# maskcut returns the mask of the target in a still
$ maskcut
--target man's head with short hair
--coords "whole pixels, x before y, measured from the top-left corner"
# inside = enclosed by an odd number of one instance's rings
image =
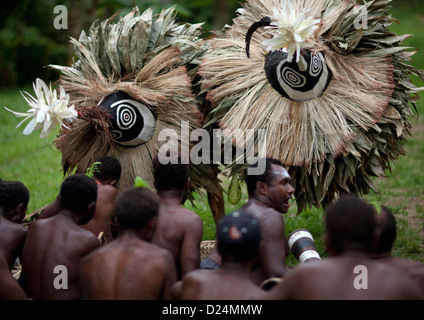
[[[280,160],[271,158],[265,158],[266,162],[265,171],[261,174],[260,175],[254,174],[248,174],[248,170],[246,173],[245,177],[245,181],[247,186],[247,190],[249,195],[253,195],[256,189],[256,183],[258,182],[262,182],[268,185],[271,183],[273,176],[272,164],[278,165],[279,166],[284,167],[283,163]],[[257,162],[249,167],[254,168],[259,165],[259,161],[264,160],[259,158]]]
[[[377,223],[377,227],[379,231],[379,237],[378,242],[376,248],[374,252],[376,254],[390,253],[392,251],[393,245],[396,239],[397,235],[396,219],[392,211],[386,206],[382,206],[380,212],[376,215]]]
[[[265,167],[263,174],[255,174],[256,169],[251,171],[247,170],[245,178],[248,192],[249,200],[258,201],[266,206],[275,210],[281,213],[287,213],[290,206],[289,201],[291,200],[295,190],[291,184],[291,177],[281,161],[271,158],[264,159],[258,159],[258,166],[260,161],[262,161],[262,167]]]
[[[111,182],[113,186],[117,184],[121,176],[122,168],[120,162],[115,158],[110,156],[106,156],[96,161],[102,163],[98,167],[99,170],[94,172],[94,178],[101,182]]]
[[[224,260],[238,262],[247,261],[255,256],[260,243],[262,234],[258,220],[250,215],[241,210],[239,210],[225,216],[218,222],[217,229],[217,245],[218,251]]]
[[[114,207],[114,213],[117,219],[120,231],[127,230],[131,230],[140,231],[144,229],[153,218],[158,216],[159,208],[159,197],[152,191],[146,188],[131,188],[122,192],[116,199]]]
[[[355,250],[370,254],[372,253],[375,245],[376,225],[376,221],[375,217],[376,213],[375,207],[368,203],[357,196],[352,194],[347,194],[342,196],[328,207],[325,211],[325,219],[327,242],[327,249],[336,255],[348,250]]]
[[[162,164],[157,156],[153,160],[154,178],[155,186],[158,192],[165,191],[170,191],[187,192],[187,188],[190,177],[190,172],[189,165],[180,163],[182,158],[178,157],[177,161],[172,161],[175,163]]]
[[[92,213],[94,213],[94,207],[92,210],[90,206],[95,206],[97,198],[97,185],[95,180],[85,175],[85,174],[78,173],[69,176],[64,180],[61,186],[60,193],[60,199],[61,207],[70,211],[77,215],[86,214],[88,210],[91,216],[84,220],[91,219]]]
[[[0,208],[2,209],[3,215],[6,219],[10,220],[17,223],[21,223],[24,217],[27,210],[28,205],[30,196],[29,191],[23,183],[19,181],[0,181]]]

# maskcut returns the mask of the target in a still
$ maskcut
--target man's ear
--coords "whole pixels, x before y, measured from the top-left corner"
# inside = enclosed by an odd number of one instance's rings
[[[264,195],[268,194],[268,185],[266,183],[259,181],[257,182],[256,183],[256,191],[260,194]]]
[[[185,184],[186,188],[186,189],[190,189],[191,183],[191,179],[189,176],[186,182],[186,186]]]
[[[96,202],[92,202],[88,205],[87,209],[88,207],[87,211],[91,214],[94,215],[94,214],[96,207]]]
[[[143,239],[150,242],[152,239],[156,231],[158,216],[155,216],[151,218],[146,225],[141,231],[141,235]]]
[[[15,206],[12,210],[9,211],[5,217],[7,219],[13,222],[20,223],[21,223],[24,218],[25,218],[25,214],[27,210],[27,205],[26,207],[23,203],[19,203],[21,204]]]

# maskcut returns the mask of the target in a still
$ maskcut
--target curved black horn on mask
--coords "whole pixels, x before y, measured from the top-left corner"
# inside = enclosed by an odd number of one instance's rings
[[[268,26],[271,24],[271,18],[269,17],[265,17],[251,25],[247,32],[245,40],[246,50],[247,57],[250,58],[250,52],[249,54],[250,46],[250,41],[253,34],[257,29],[261,27]]]

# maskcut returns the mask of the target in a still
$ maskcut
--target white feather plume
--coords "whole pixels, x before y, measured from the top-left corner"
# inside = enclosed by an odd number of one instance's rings
[[[314,37],[314,34],[321,21],[320,19],[316,19],[310,14],[310,10],[297,8],[293,5],[291,0],[282,0],[279,8],[274,7],[271,25],[265,28],[271,31],[266,32],[273,36],[272,38],[264,41],[263,43],[266,47],[267,51],[279,50],[286,47],[288,52],[288,56],[287,60],[291,62],[295,53],[297,53],[296,62],[299,62],[300,52],[303,48],[307,48],[313,45],[307,42]]]
[[[24,135],[28,135],[38,129],[42,129],[40,136],[42,138],[47,137],[53,127],[57,125],[67,127],[64,123],[65,120],[71,122],[76,119],[78,115],[74,105],[69,106],[69,94],[67,94],[62,86],[59,86],[59,98],[57,95],[57,90],[52,90],[51,85],[48,88],[44,81],[40,79],[37,79],[33,86],[36,98],[24,91],[22,95],[31,108],[26,112],[19,112],[11,110],[5,107],[5,109],[13,113],[19,117],[27,117],[16,126],[18,127],[28,119],[32,118],[25,128],[23,132]]]

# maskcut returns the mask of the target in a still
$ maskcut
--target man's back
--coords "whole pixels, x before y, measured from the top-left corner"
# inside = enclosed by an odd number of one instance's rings
[[[203,233],[203,227],[201,218],[193,212],[178,205],[167,204],[166,202],[160,205],[158,221],[155,233],[152,242],[157,245],[168,250],[172,254],[177,268],[178,278],[190,271],[199,268],[200,264],[200,245]]]
[[[135,237],[120,237],[92,253],[85,258],[81,265],[81,283],[84,299],[104,300],[133,299],[145,300],[160,299],[169,299],[169,287],[176,281],[176,273],[174,264],[171,256],[169,252],[152,244]]]
[[[423,298],[416,284],[408,277],[394,269],[386,265],[361,256],[346,256],[348,255],[328,258],[321,261],[300,265],[288,273],[283,281],[272,289],[270,295],[282,299],[311,300],[387,300],[410,299],[419,299]]]
[[[90,232],[83,229],[73,222],[70,217],[59,214],[51,218],[41,220],[35,222],[29,226],[27,237],[24,247],[22,258],[22,279],[24,283],[25,290],[30,297],[36,299],[79,299],[81,295],[78,284],[78,280],[79,276],[78,269],[80,261],[84,256],[99,246],[99,242],[95,236]],[[67,283],[68,288],[59,289],[55,279],[62,276],[65,277],[61,280]]]
[[[183,280],[183,289],[181,298],[179,299],[186,300],[256,300],[264,298],[266,292],[249,280],[246,275],[239,272],[233,272],[223,269],[219,269],[215,270],[199,270],[193,271],[186,275]]]

